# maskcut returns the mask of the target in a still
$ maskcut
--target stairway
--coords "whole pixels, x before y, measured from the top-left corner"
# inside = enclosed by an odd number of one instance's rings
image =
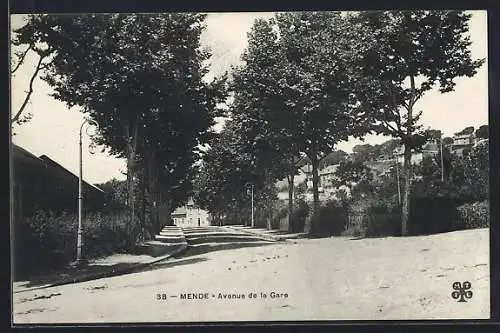
[[[158,235],[155,235],[155,240],[148,241],[142,244],[142,252],[151,256],[156,257],[164,255],[170,253],[174,250],[178,248],[187,248],[187,242],[183,231],[180,227],[176,226],[165,226]]]

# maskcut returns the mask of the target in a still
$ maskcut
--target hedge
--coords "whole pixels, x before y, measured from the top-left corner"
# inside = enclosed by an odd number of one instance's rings
[[[64,213],[57,215],[52,212],[37,211],[32,217],[17,221],[14,232],[14,240],[15,252],[14,261],[16,275],[61,267],[73,261],[76,257],[78,220],[76,215]],[[137,218],[129,224],[129,214],[125,212],[119,212],[104,214],[98,212],[89,214],[82,221],[83,227],[84,257],[90,259],[118,252],[131,252],[135,247],[136,243],[150,237],[139,230],[139,224]]]
[[[470,203],[462,205],[457,208],[458,212],[458,218],[456,222],[456,229],[462,229],[485,228],[490,227],[490,212],[489,201],[485,199],[485,201]]]

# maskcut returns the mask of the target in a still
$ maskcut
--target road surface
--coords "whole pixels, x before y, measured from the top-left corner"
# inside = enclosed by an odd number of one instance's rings
[[[207,237],[205,243],[200,239],[181,257],[160,264],[148,271],[45,289],[18,293],[13,296],[13,323],[90,323],[246,321],[303,320],[372,320],[489,318],[489,229],[477,229],[420,237],[359,239],[343,238],[304,239],[274,243],[255,240],[240,241]],[[451,297],[453,282],[471,282],[472,297],[459,302]]]

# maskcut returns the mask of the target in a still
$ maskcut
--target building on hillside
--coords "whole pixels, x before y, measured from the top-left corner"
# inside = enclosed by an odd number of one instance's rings
[[[464,150],[472,148],[476,141],[475,136],[473,131],[472,133],[468,134],[457,134],[453,136],[453,143],[451,147],[451,151],[455,154],[462,155]]]
[[[46,155],[37,156],[19,146],[12,144],[11,154],[13,177],[11,180],[13,188],[13,212],[14,220],[30,217],[36,210],[50,211],[57,213],[65,212],[76,214],[78,210],[78,176],[74,174],[50,158]],[[83,206],[84,212],[93,211],[102,208],[105,202],[104,190],[83,180]]]
[[[480,139],[477,139],[473,146],[474,147],[475,147],[487,144],[489,143],[489,139],[484,139],[478,138]]]
[[[176,209],[174,211],[171,215],[174,224],[181,227],[191,227],[210,226],[210,217],[208,212],[196,206],[192,198],[189,198],[187,203],[183,206]]]
[[[411,158],[412,164],[420,164],[424,158],[435,156],[435,155],[440,153],[440,145],[434,142],[430,142],[423,145],[421,151],[413,152]],[[400,164],[404,164],[404,146],[400,146],[395,149],[393,154],[397,160]]]
[[[287,201],[288,199],[288,181],[286,178],[276,182],[275,185],[278,191],[278,199],[281,200]],[[303,167],[298,170],[298,174],[294,176],[294,186],[295,188],[305,181],[307,177],[307,174],[303,171]]]
[[[318,172],[319,176],[319,180],[320,192],[329,193],[333,192],[335,189],[335,187],[333,183],[337,178],[335,174],[339,165],[337,164],[335,165],[329,165],[322,169]]]

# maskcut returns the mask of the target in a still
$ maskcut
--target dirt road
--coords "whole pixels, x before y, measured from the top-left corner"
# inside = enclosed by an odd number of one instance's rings
[[[330,238],[307,240],[303,239],[285,243],[260,244],[199,254],[189,252],[183,257],[159,265],[150,271],[45,289],[13,294],[13,323],[80,323],[226,321],[319,320],[449,319],[461,318],[468,319],[489,318],[489,229],[478,229],[418,237],[366,239]],[[471,282],[472,297],[460,303],[451,297],[453,282]]]

